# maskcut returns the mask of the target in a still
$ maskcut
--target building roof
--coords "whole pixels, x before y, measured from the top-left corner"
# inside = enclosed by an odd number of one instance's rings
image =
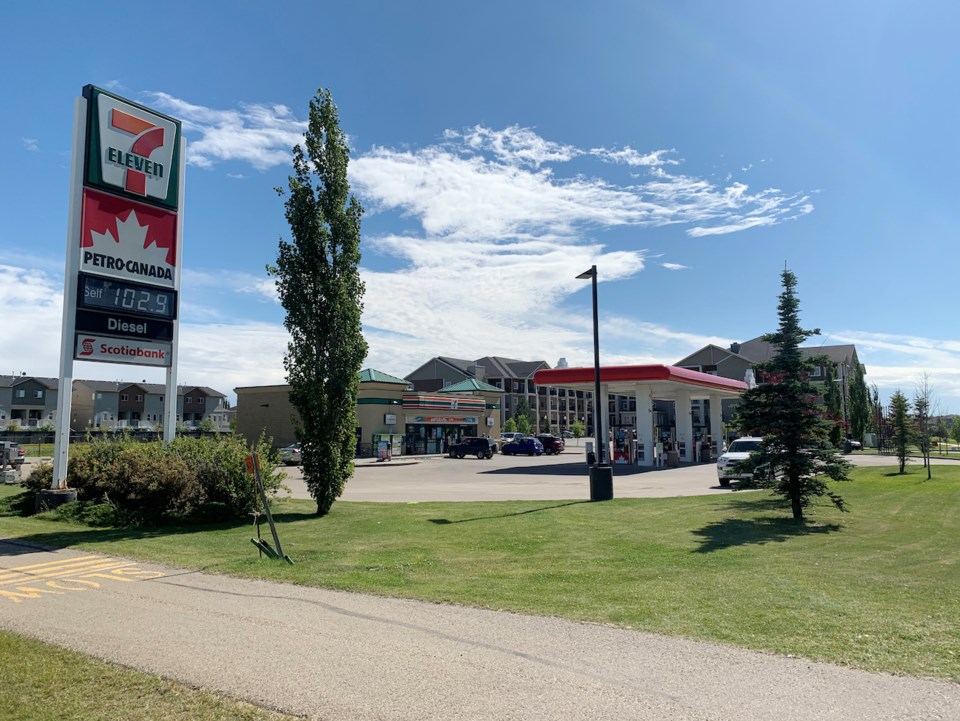
[[[41,385],[48,389],[53,390],[58,389],[59,381],[54,378],[50,378],[31,376],[19,375],[21,376],[2,376],[6,379],[11,379],[6,383],[2,383],[7,387],[12,387],[28,381],[32,381]]]
[[[472,378],[461,382],[447,386],[436,391],[438,393],[461,393],[477,391],[481,391],[503,393],[503,390],[487,383]]]
[[[374,382],[394,384],[408,386],[410,385],[410,381],[373,369],[364,369],[359,374],[361,383],[366,382]]]
[[[525,361],[503,357],[489,356],[478,359],[474,364],[484,366],[487,377],[494,376],[509,378],[526,379],[532,377],[535,372],[543,368],[550,368],[549,364],[542,360],[532,361]],[[495,372],[490,372],[491,367]]]

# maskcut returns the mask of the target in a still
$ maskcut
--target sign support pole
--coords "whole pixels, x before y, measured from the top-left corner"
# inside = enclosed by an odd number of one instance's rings
[[[171,363],[166,372],[166,387],[164,405],[163,437],[164,443],[169,443],[175,440],[178,396],[177,369],[179,350],[179,312],[180,296],[178,291],[177,296],[177,312],[173,324],[171,348]],[[181,137],[181,147],[179,161],[179,189],[178,198],[175,282],[174,287],[179,290],[181,281],[184,214],[185,173],[186,141]]]
[[[73,361],[75,349],[75,301],[78,284],[79,248],[81,229],[81,193],[83,178],[87,115],[87,103],[85,98],[79,97],[75,99],[74,114],[73,155],[71,172],[70,195],[67,228],[65,283],[58,396],[57,402],[55,446],[51,490],[67,488],[67,473],[71,423],[73,368]]]

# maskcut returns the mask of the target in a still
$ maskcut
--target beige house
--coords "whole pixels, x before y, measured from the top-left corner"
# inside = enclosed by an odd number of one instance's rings
[[[429,394],[414,392],[412,382],[372,369],[367,369],[360,372],[360,388],[357,404],[357,455],[364,458],[374,455],[382,444],[388,444],[393,455],[441,453],[451,438],[473,435],[500,436],[500,409],[502,390],[475,380],[466,381]],[[296,442],[295,425],[295,411],[289,401],[290,385],[237,387],[237,430],[250,441],[265,433],[277,448]]]

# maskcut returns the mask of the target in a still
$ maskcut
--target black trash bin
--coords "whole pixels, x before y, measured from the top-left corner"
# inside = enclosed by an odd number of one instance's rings
[[[586,453],[587,463],[590,466],[594,466],[596,463],[596,455],[592,450]]]
[[[613,500],[613,468],[608,464],[601,465],[592,465],[590,468],[590,500],[593,501]]]

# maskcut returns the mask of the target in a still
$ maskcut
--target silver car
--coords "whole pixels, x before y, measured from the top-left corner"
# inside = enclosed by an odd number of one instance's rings
[[[301,450],[301,444],[297,443],[286,447],[280,450],[280,460],[287,465],[300,465],[302,461]]]

